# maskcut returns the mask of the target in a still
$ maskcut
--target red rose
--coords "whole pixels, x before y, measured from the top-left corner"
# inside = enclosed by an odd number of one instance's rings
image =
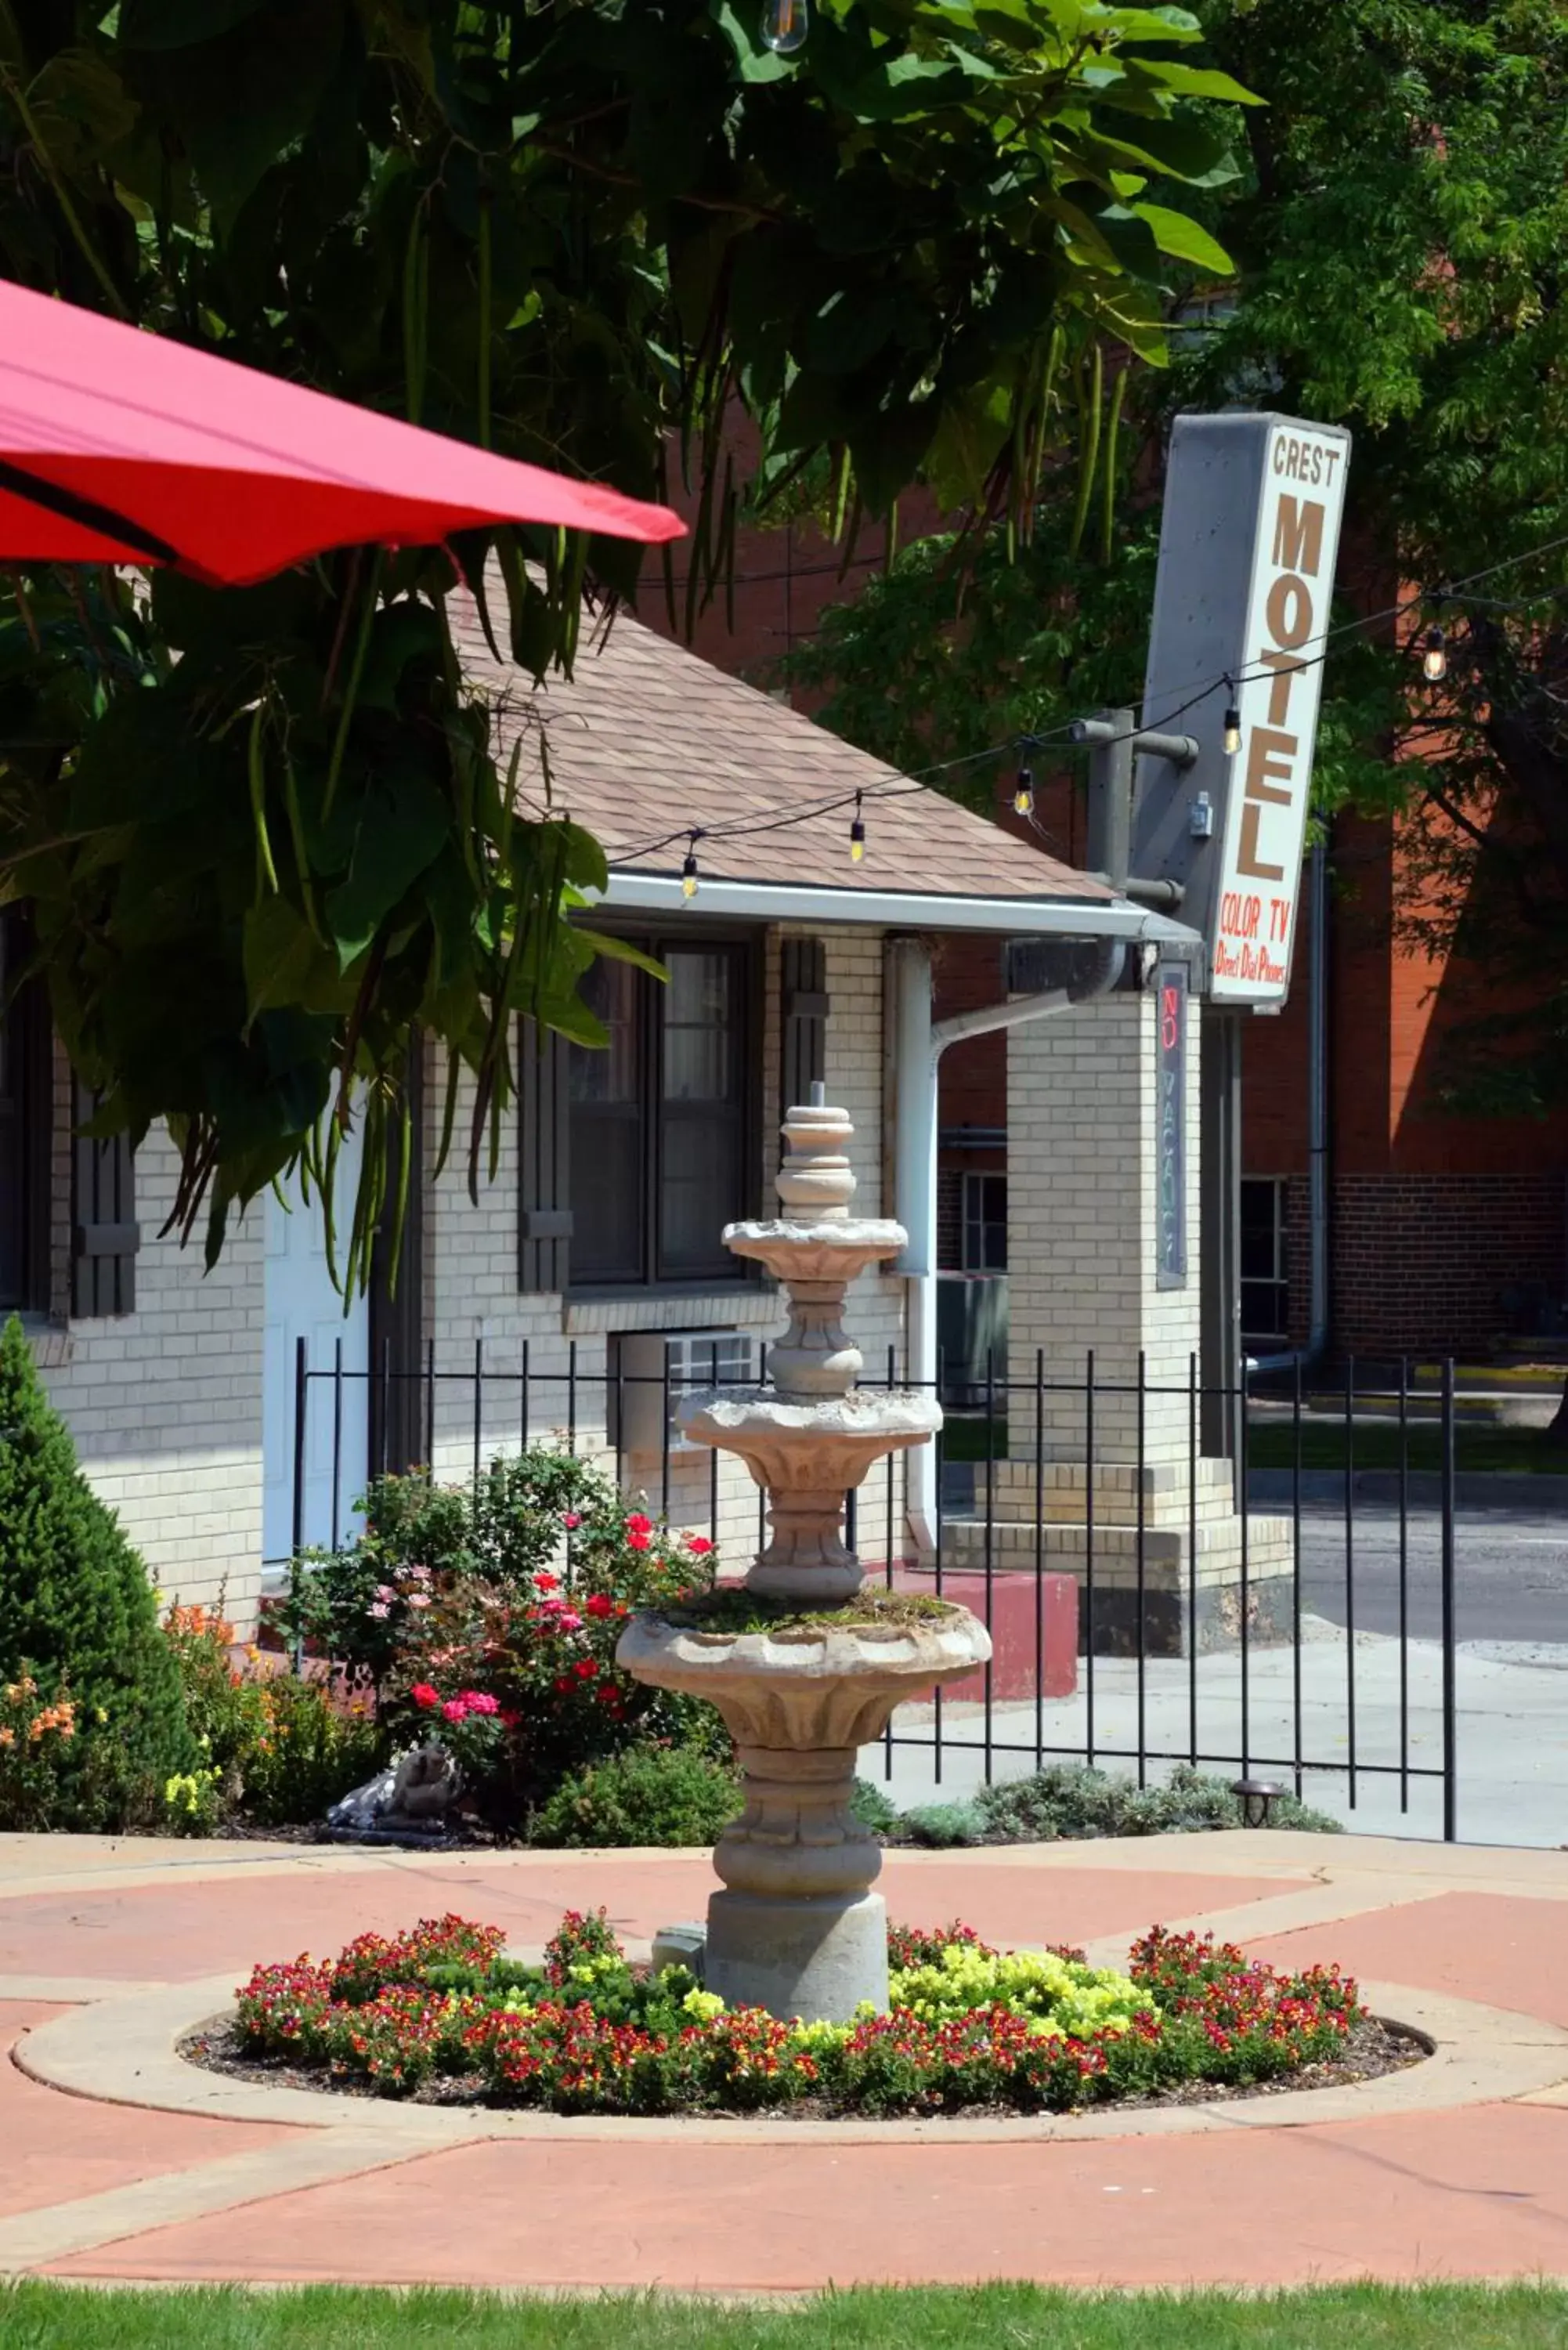
[[[557,1693],[566,1693],[570,1691],[574,1685],[572,1679],[568,1676],[557,1676],[555,1680],[554,1687]]]
[[[519,1711],[512,1709],[503,1709],[499,1717],[504,1729],[510,1732],[516,1730],[520,1725],[523,1717]]]
[[[598,1689],[596,1693],[599,1701],[612,1705],[618,1704],[618,1693],[611,1684],[605,1682]]]
[[[637,1551],[646,1551],[650,1545],[650,1534],[645,1531],[634,1529],[628,1531],[627,1538],[628,1546]]]
[[[468,1690],[462,1693],[462,1700],[470,1713],[484,1716],[495,1715],[499,1711],[498,1701],[493,1695],[483,1691]]]
[[[469,1709],[462,1698],[459,1697],[447,1701],[441,1709],[444,1720],[454,1724],[460,1722],[467,1717]]]
[[[644,1513],[632,1513],[627,1516],[625,1523],[631,1534],[650,1534],[653,1529],[653,1521]]]
[[[593,1594],[584,1602],[584,1609],[586,1614],[596,1618],[602,1619],[611,1617],[615,1611],[613,1601],[604,1594]]]
[[[574,1511],[568,1511],[563,1514],[562,1522],[565,1528],[569,1531],[574,1530],[579,1526],[581,1523],[580,1513]]]
[[[421,1682],[411,1686],[410,1693],[411,1700],[422,1710],[432,1710],[440,1703],[439,1693],[434,1686],[427,1682]]]
[[[542,1572],[535,1575],[534,1581],[535,1589],[542,1591],[554,1591],[559,1587],[559,1578],[553,1575],[545,1572]]]
[[[592,1659],[584,1659],[579,1660],[574,1669],[576,1678],[580,1679],[591,1679],[597,1677],[598,1668]]]
[[[685,1537],[687,1550],[695,1555],[703,1555],[711,1552],[714,1546],[711,1538],[699,1534]]]

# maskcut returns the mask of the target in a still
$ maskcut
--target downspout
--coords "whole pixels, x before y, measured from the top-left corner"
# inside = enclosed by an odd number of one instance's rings
[[[894,1269],[906,1277],[907,1377],[912,1384],[934,1393],[937,1377],[937,1152],[940,1059],[949,1044],[1049,1016],[1107,993],[1121,974],[1127,950],[1125,941],[1100,940],[1091,970],[1069,988],[1000,1001],[933,1024],[930,951],[923,939],[903,936],[889,941],[890,978],[895,998],[895,1213],[909,1238]],[[936,1489],[935,1446],[922,1443],[906,1452],[906,1513],[911,1535],[922,1555],[934,1550],[940,1503]]]

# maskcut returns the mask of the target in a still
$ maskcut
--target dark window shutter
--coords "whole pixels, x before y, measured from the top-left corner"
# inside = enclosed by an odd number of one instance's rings
[[[78,1318],[130,1314],[135,1308],[135,1261],[141,1239],[135,1209],[133,1154],[126,1134],[99,1139],[78,1131],[73,1139],[73,1180],[72,1315]],[[74,1125],[78,1128],[95,1115],[101,1097],[74,1081]]]
[[[406,1079],[410,1133],[403,1231],[398,1253],[396,1293],[389,1288],[396,1195],[403,1177],[401,1137],[395,1137],[386,1203],[373,1248],[370,1305],[371,1359],[369,1462],[373,1472],[402,1473],[427,1458],[426,1388],[421,1376],[424,1358],[423,1295],[424,1275],[424,1061],[422,1038],[417,1032],[410,1050]]]
[[[519,1029],[520,1111],[519,1288],[528,1294],[565,1291],[568,1287],[572,1218],[569,1202],[568,1044],[560,1035],[524,1018]]]
[[[826,1030],[830,1001],[826,990],[826,949],[821,940],[787,937],[782,943],[781,975],[783,1054],[781,1110],[809,1102],[811,1085],[826,1078]]]

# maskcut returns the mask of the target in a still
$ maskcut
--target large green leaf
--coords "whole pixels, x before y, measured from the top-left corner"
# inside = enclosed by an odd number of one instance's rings
[[[1161,251],[1220,276],[1232,276],[1235,265],[1224,248],[1201,226],[1188,216],[1157,204],[1138,202],[1130,210],[1150,228]]]

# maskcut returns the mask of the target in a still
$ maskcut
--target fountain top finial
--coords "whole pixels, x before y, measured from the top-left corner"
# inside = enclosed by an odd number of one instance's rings
[[[789,1149],[774,1182],[786,1216],[814,1222],[846,1221],[857,1183],[846,1150],[854,1130],[845,1109],[826,1104],[825,1086],[815,1081],[810,1104],[791,1106],[781,1125]]]

